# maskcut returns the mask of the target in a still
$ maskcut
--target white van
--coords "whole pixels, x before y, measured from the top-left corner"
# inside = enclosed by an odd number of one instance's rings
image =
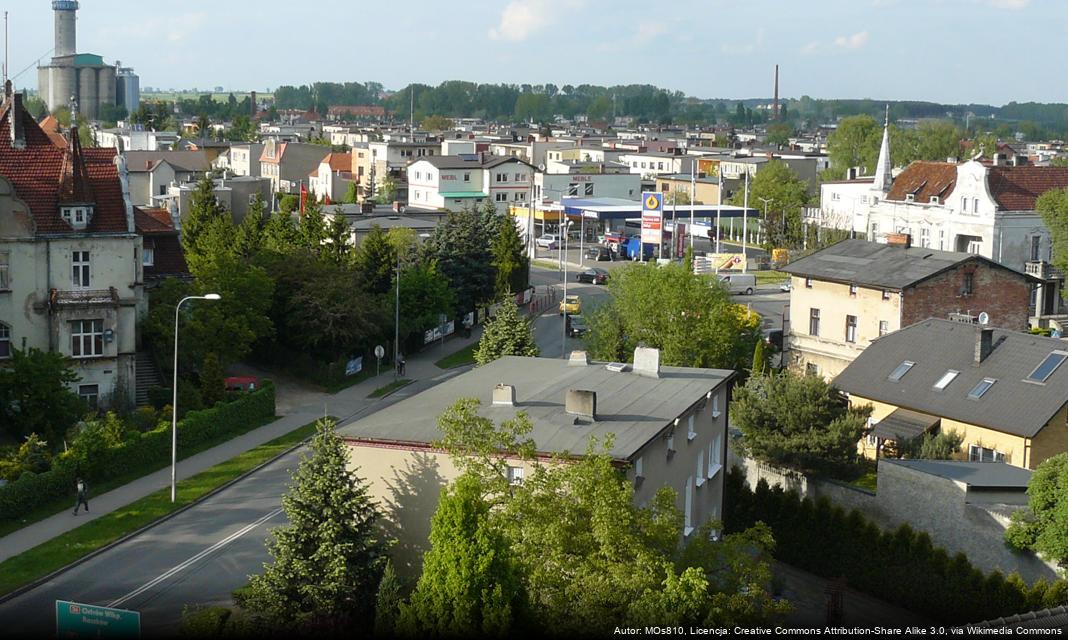
[[[729,274],[720,274],[719,278],[725,285],[731,295],[737,294],[752,295],[756,287],[756,278],[754,274],[731,273]]]

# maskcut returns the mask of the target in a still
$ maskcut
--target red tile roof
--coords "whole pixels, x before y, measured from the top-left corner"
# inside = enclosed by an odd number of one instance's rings
[[[66,148],[68,143],[66,139],[59,130],[59,121],[53,116],[49,115],[42,120],[39,124],[42,129],[50,138],[57,147],[62,148]]]
[[[942,202],[946,201],[953,192],[957,175],[957,165],[953,163],[920,161],[916,161],[912,163],[895,178],[886,199],[897,201],[906,201],[907,194],[912,194],[916,203],[929,203],[933,196],[939,197]]]
[[[1012,211],[1031,211],[1035,209],[1035,203],[1038,197],[1049,190],[1068,187],[1068,167],[1007,166],[989,167],[988,184],[991,193],[1001,210]]]
[[[330,153],[323,161],[329,163],[331,170],[345,172],[351,171],[352,165],[352,153]]]
[[[169,212],[164,209],[150,209],[134,208],[135,226],[138,233],[144,235],[151,235],[163,233],[175,233]]]
[[[74,229],[59,216],[59,201],[66,171],[73,170],[69,160],[72,150],[59,148],[24,109],[15,114],[12,108],[13,101],[9,100],[0,109],[0,175],[12,183],[17,196],[28,204],[38,234],[71,233]],[[88,182],[86,186],[93,196],[95,205],[94,214],[86,232],[127,232],[125,206],[114,160],[116,149],[85,149],[81,156]],[[11,117],[21,118],[25,141],[25,148],[14,148],[11,139]]]

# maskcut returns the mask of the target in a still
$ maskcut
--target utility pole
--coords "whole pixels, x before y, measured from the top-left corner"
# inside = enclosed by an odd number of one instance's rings
[[[747,167],[745,184],[745,188],[743,208],[743,237],[742,241],[743,273],[747,273],[747,230],[748,210],[749,188],[749,172]]]

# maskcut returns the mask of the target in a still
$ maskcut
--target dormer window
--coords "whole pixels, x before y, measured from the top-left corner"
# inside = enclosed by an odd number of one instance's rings
[[[69,206],[61,207],[61,217],[73,228],[78,230],[86,228],[92,216],[92,208],[84,205],[78,206]]]

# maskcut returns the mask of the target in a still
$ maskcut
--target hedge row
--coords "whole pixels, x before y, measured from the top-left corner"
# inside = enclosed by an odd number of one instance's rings
[[[69,495],[73,506],[75,478],[81,476],[91,484],[140,471],[147,474],[170,461],[171,452],[171,429],[169,424],[156,430],[134,435],[119,446],[103,449],[85,459],[57,457],[51,470],[38,474],[25,473],[16,481],[0,488],[0,521],[17,520],[43,504]],[[250,429],[275,414],[275,390],[270,381],[264,381],[262,388],[226,404],[220,403],[212,408],[190,412],[178,423],[178,453],[189,452],[207,442]]]
[[[1018,614],[1027,611],[1068,604],[1068,581],[1058,580],[1050,584],[1042,580],[1030,587],[1017,575],[1003,576],[998,570],[986,575],[971,564],[962,552],[952,557],[943,549],[934,547],[928,534],[915,532],[906,524],[892,532],[884,531],[855,510],[848,513],[825,498],[802,500],[795,491],[786,492],[780,487],[770,488],[762,478],[753,492],[749,489],[742,472],[735,470],[728,474],[726,482],[724,524],[728,532],[740,531],[761,520],[772,528],[776,543],[775,557],[785,563],[827,578],[844,577],[851,587],[924,616],[937,623],[962,624]]]

